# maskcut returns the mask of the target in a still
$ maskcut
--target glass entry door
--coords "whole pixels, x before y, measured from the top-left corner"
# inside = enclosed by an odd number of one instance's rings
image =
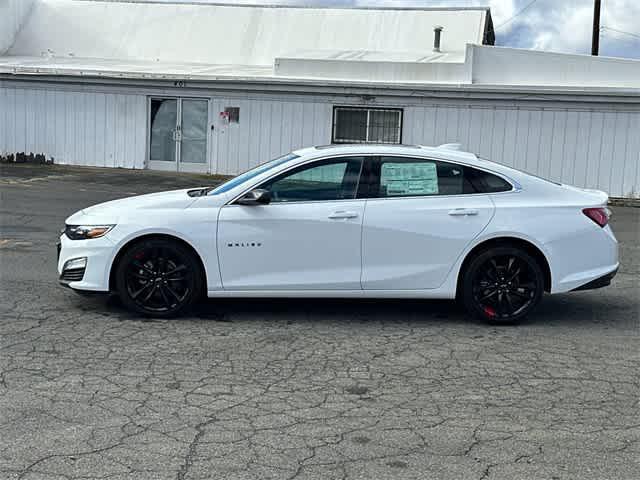
[[[207,159],[208,100],[202,99],[184,99],[150,98],[149,145],[149,166],[154,169],[178,171],[199,172],[206,173],[208,164]]]

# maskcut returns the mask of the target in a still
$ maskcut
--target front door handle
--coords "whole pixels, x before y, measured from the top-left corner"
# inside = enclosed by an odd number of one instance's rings
[[[350,219],[359,217],[357,212],[343,211],[337,211],[333,213],[327,218],[332,219]]]
[[[475,209],[460,208],[449,211],[448,215],[452,216],[474,216],[479,214],[479,211]]]

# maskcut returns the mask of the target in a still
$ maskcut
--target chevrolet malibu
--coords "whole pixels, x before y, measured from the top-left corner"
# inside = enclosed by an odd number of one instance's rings
[[[202,296],[217,297],[435,298],[460,300],[471,314],[493,323],[514,323],[531,313],[545,293],[555,294],[608,286],[618,269],[618,243],[608,224],[607,194],[551,182],[460,151],[456,144],[438,147],[347,145],[304,149],[265,163],[215,188],[199,188],[158,193],[112,201],[81,210],[68,218],[60,240],[58,268],[61,283],[79,292],[117,292],[125,306],[144,315],[162,317],[179,315]]]

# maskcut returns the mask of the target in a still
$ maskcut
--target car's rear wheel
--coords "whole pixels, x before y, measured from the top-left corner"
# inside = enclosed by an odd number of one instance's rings
[[[129,308],[147,316],[162,317],[172,317],[184,312],[198,299],[201,293],[203,278],[199,262],[191,250],[179,243],[168,239],[148,239],[135,244],[128,248],[118,262],[116,273],[116,285],[117,291],[124,305]]]
[[[464,304],[470,313],[488,322],[496,324],[513,324],[525,318],[537,305],[541,300],[544,290],[544,274],[538,262],[524,250],[515,247],[501,246],[488,249],[477,254],[471,261],[463,274],[462,285],[462,292]]]

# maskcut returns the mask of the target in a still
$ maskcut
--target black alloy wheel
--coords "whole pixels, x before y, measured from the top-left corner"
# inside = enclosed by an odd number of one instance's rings
[[[488,322],[500,324],[512,324],[524,318],[534,309],[541,299],[544,291],[544,279],[542,270],[537,261],[526,252],[520,249],[512,247],[495,247],[481,253],[472,260],[464,275],[463,282],[463,296],[465,305],[470,312]]]
[[[161,239],[150,239],[134,245],[125,252],[117,266],[116,279],[117,290],[125,306],[147,316],[164,317],[172,317],[182,312],[199,298],[202,288],[202,275],[198,260],[191,251],[179,243]]]

